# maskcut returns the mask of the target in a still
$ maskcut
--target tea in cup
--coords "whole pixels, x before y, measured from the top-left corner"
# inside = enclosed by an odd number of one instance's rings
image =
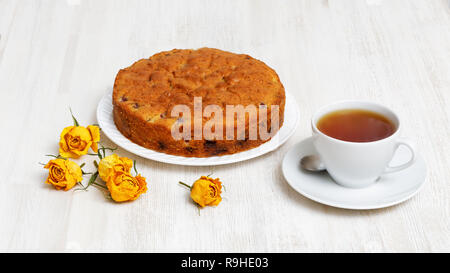
[[[343,186],[355,188],[365,187],[375,182],[381,175],[402,170],[412,165],[415,159],[415,151],[413,143],[408,139],[400,137],[401,124],[397,114],[386,107],[375,103],[363,101],[341,101],[320,108],[312,117],[313,143],[319,156],[331,177],[339,184]],[[411,152],[410,160],[399,166],[388,166],[395,152],[400,145],[405,145]]]

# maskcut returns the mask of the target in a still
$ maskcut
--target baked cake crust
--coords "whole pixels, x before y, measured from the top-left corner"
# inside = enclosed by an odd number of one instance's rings
[[[176,49],[156,54],[148,59],[141,59],[129,67],[120,70],[116,77],[113,91],[114,121],[119,131],[133,142],[150,149],[169,154],[191,157],[205,157],[235,153],[254,148],[269,140],[249,139],[248,134],[248,116],[245,121],[246,135],[245,139],[225,140],[226,126],[225,117],[226,105],[244,105],[267,106],[268,116],[267,126],[271,129],[270,116],[271,105],[279,105],[279,128],[283,124],[285,101],[285,95],[284,88],[275,71],[262,62],[244,54],[237,54],[210,48],[203,48],[196,50],[184,50]],[[192,116],[194,112],[194,97],[201,97],[203,109],[208,105],[218,105],[223,109],[224,118],[223,140],[208,140],[204,137],[200,140],[193,140],[195,125],[191,124],[192,140],[176,140],[172,137],[171,129],[175,122],[180,122],[179,117],[171,117],[172,108],[176,105],[187,105],[191,110]],[[208,118],[203,117],[203,125],[207,122]],[[235,130],[237,125],[232,123]]]

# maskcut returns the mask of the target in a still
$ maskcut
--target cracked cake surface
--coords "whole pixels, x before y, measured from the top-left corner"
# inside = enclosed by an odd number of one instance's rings
[[[279,105],[279,114],[280,128],[283,122],[285,101],[284,88],[275,71],[262,62],[244,54],[238,54],[210,48],[202,48],[197,50],[183,49],[177,49],[158,53],[147,59],[141,59],[129,67],[120,70],[116,76],[113,93],[114,121],[119,131],[133,142],[150,149],[169,154],[191,157],[205,157],[236,153],[256,147],[268,140],[256,139],[248,139],[249,120],[248,116],[243,120],[246,134],[244,138],[229,140],[225,137],[227,125],[225,117],[227,105],[241,105],[245,107],[251,105],[267,107],[268,114],[267,127],[271,126],[270,115],[271,105]],[[194,123],[194,97],[201,98],[203,110],[207,105],[218,105],[224,113],[223,139],[208,139],[204,136],[200,139],[194,139],[194,125],[191,126],[192,139],[186,139],[177,140],[172,137],[171,130],[172,126],[183,119],[177,116],[172,118],[171,111],[175,105],[185,105],[190,108],[192,115],[191,123]],[[238,120],[236,115],[234,124],[227,124],[236,130]],[[211,118],[202,117],[203,125]],[[260,118],[258,122],[264,121]]]

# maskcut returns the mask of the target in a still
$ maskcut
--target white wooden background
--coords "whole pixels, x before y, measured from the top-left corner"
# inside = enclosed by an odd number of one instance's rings
[[[151,252],[198,251],[288,252],[293,251],[450,251],[450,9],[448,0],[412,1],[383,0],[235,1],[97,1],[78,0],[56,1],[22,1],[0,0],[0,144],[0,251],[147,251]],[[138,159],[138,169],[149,181],[149,192],[133,203],[116,204],[106,200],[100,191],[94,188],[87,192],[57,191],[44,183],[47,173],[38,162],[47,162],[46,153],[57,153],[60,130],[71,123],[69,105],[82,124],[96,123],[95,110],[100,97],[111,89],[117,70],[157,52],[174,48],[198,48],[204,46],[250,54],[276,69],[287,91],[294,94],[300,107],[300,124],[294,136],[277,151],[246,162],[214,167],[183,167],[149,161],[119,149],[120,155]],[[313,202],[292,190],[285,181],[280,170],[281,159],[290,147],[310,135],[309,118],[316,108],[336,100],[354,98],[373,100],[390,106],[404,117],[404,134],[415,139],[428,167],[427,184],[417,196],[397,206],[371,211],[354,211],[333,208]],[[226,184],[225,200],[217,207],[202,209],[200,216],[189,198],[188,191],[177,184],[179,180],[190,182],[211,172]],[[89,163],[94,158],[87,156],[81,159]],[[104,135],[103,144],[113,145]]]

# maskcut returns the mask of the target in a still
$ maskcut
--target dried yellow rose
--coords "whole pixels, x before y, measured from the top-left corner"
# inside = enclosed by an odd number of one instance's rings
[[[61,159],[55,159],[49,161],[43,168],[49,169],[49,173],[48,177],[45,182],[54,186],[58,190],[62,189],[66,191],[72,188],[78,182],[82,181],[82,171],[80,167],[74,162],[69,160]]]
[[[108,181],[109,177],[115,173],[117,172],[121,172],[130,173],[131,167],[132,169],[133,162],[132,160],[126,157],[120,157],[116,154],[112,154],[103,158],[99,163],[98,168],[99,175],[102,180],[107,181]]]
[[[210,177],[206,176],[201,176],[201,178],[195,181],[191,187],[191,191],[190,195],[193,201],[200,205],[201,207],[208,206],[215,206],[219,204],[222,200],[221,195],[222,184],[218,178],[214,179]]]
[[[131,174],[122,171],[118,171],[113,173],[106,182],[106,186],[110,192],[112,199],[117,202],[122,202],[136,200],[139,196],[147,191],[147,186],[146,179],[139,174],[135,177],[131,176]]]
[[[87,128],[82,126],[71,126],[64,128],[60,136],[60,140],[59,145],[60,147],[59,152],[62,157],[71,158],[77,158],[83,155],[87,154],[90,147],[94,152],[98,152],[98,144],[96,143],[100,141],[100,136],[99,127],[91,125],[87,126]]]

